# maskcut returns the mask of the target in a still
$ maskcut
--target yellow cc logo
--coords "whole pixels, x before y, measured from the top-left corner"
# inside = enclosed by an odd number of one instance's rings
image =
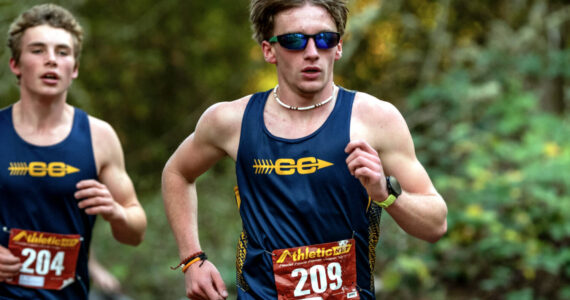
[[[44,162],[35,161],[28,163],[11,163],[9,168],[11,176],[22,176],[28,174],[33,177],[43,177],[47,176],[52,177],[62,177],[68,174],[79,172],[79,169],[61,162],[52,162],[48,163]]]
[[[253,166],[256,174],[270,174],[274,170],[277,175],[292,175],[296,173],[301,174],[309,174],[314,173],[318,170],[333,165],[332,163],[313,157],[305,157],[297,160],[289,158],[283,158],[277,159],[274,164],[271,160],[262,159],[258,160],[256,159]]]

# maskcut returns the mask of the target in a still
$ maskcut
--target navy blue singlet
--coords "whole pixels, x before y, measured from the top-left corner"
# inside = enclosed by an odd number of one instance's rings
[[[376,204],[370,205],[366,191],[357,179],[350,174],[345,161],[347,157],[344,149],[350,140],[350,123],[354,92],[340,88],[334,109],[323,125],[313,133],[305,137],[296,139],[285,139],[272,135],[264,125],[263,112],[270,91],[253,94],[244,112],[236,164],[236,171],[238,187],[236,194],[243,225],[243,231],[238,243],[237,262],[238,299],[277,299],[271,254],[273,250],[332,242],[353,238],[356,242],[357,285],[361,299],[374,299],[372,271],[374,267],[375,253],[379,232],[380,209]]]
[[[82,239],[77,265],[75,282],[61,290],[52,290],[27,288],[0,282],[0,299],[88,299],[89,281],[87,265],[89,245],[96,216],[89,216],[77,207],[77,201],[73,195],[77,190],[75,186],[82,179],[97,179],[97,175],[88,117],[84,111],[75,108],[73,126],[69,135],[62,142],[49,146],[38,146],[27,143],[15,131],[12,119],[12,105],[0,111],[0,244],[7,248],[9,240],[9,232],[12,228],[62,234],[80,234]]]

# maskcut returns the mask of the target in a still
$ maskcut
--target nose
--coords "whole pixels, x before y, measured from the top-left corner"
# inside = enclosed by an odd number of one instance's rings
[[[307,44],[304,50],[304,54],[305,58],[313,58],[318,57],[318,49],[315,41],[312,37],[308,39]]]
[[[56,55],[55,51],[51,50],[47,50],[49,51],[46,51],[45,60],[45,64],[48,65],[56,65]]]

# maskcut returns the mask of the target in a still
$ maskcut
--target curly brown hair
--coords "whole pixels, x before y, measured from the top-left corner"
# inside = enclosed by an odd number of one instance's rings
[[[76,63],[79,58],[81,50],[83,38],[83,29],[73,15],[69,11],[62,7],[54,4],[43,4],[34,6],[21,14],[10,26],[8,32],[8,37],[7,46],[11,49],[12,57],[17,64],[20,58],[22,49],[21,40],[25,31],[29,28],[41,25],[48,25],[56,28],[60,28],[69,32],[73,39],[73,52]]]

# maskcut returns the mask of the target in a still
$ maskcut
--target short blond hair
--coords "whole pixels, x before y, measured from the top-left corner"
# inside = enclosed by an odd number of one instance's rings
[[[253,38],[259,43],[272,37],[274,28],[274,17],[280,12],[291,8],[304,6],[307,3],[325,8],[332,17],[341,36],[344,34],[348,16],[347,0],[251,0],[250,5],[250,19],[253,32]]]

